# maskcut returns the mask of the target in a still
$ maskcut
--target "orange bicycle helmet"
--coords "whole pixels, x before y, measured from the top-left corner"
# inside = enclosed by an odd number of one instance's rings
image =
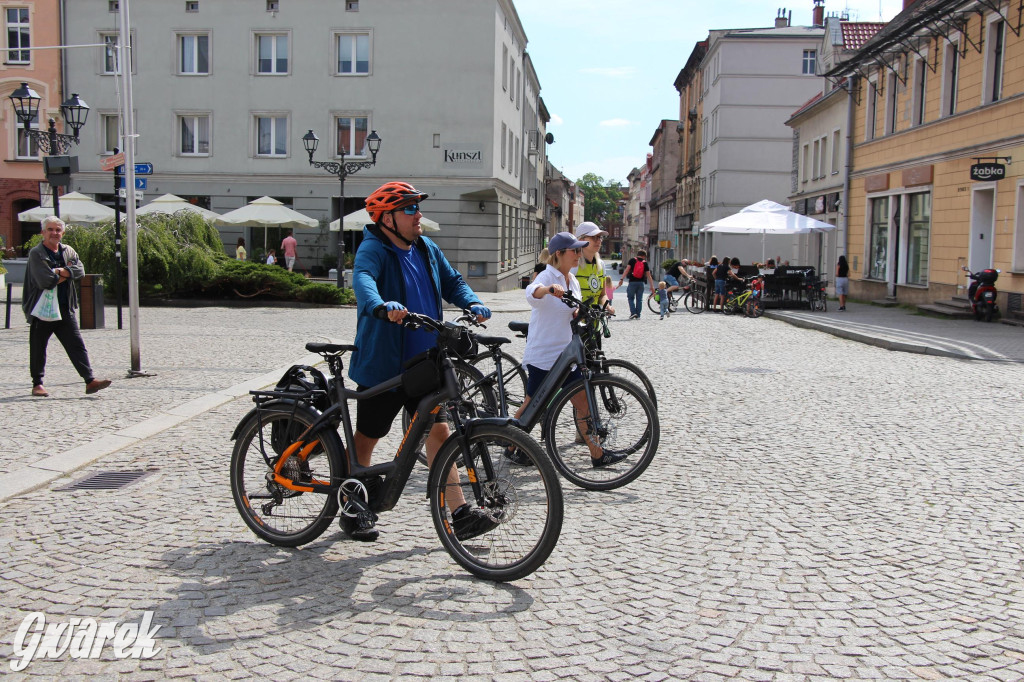
[[[383,185],[369,195],[365,201],[366,209],[374,223],[379,222],[385,213],[418,203],[427,198],[428,194],[417,190],[410,184],[394,180]]]

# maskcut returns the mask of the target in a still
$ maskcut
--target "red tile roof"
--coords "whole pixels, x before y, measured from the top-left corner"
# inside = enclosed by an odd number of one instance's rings
[[[868,22],[840,22],[842,33],[843,49],[856,50],[861,47],[880,30],[886,25],[884,23]]]

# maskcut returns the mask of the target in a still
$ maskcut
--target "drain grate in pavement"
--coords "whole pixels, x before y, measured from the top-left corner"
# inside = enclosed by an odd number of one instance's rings
[[[733,373],[764,374],[775,373],[776,370],[767,368],[747,367],[737,367],[726,370]]]
[[[62,491],[85,490],[110,490],[119,489],[137,481],[156,470],[148,470],[120,471],[101,471],[55,490]]]

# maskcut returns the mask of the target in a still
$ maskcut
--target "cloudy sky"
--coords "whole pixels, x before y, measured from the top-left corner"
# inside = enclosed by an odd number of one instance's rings
[[[539,76],[543,98],[552,118],[548,128],[557,141],[547,149],[552,163],[574,181],[588,171],[625,185],[627,173],[645,159],[654,130],[661,119],[675,119],[678,114],[678,94],[672,84],[696,43],[706,37],[709,30],[772,26],[782,2],[761,0],[513,0],[528,37],[527,47]],[[853,21],[888,21],[902,9],[902,0],[853,0],[832,4],[826,0],[826,14],[848,11]],[[791,7],[793,25],[810,25],[813,0],[801,0],[801,6]]]

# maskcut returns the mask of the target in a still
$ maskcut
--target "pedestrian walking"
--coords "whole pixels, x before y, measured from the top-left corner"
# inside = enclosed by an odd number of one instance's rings
[[[236,260],[246,261],[246,256],[245,241],[243,237],[239,237],[236,248]]]
[[[283,240],[281,246],[282,253],[284,254],[285,264],[289,272],[293,271],[296,258],[296,250],[297,242],[290,230]]]
[[[642,249],[637,252],[636,257],[630,259],[616,288],[620,287],[624,281],[628,281],[627,292],[627,299],[630,310],[630,319],[639,319],[642,311],[643,296],[645,281],[649,283],[653,292],[655,286],[647,260],[647,252]]]
[[[23,309],[30,326],[30,371],[33,385],[32,396],[45,397],[49,395],[43,384],[48,341],[52,335],[56,335],[76,370],[86,383],[85,392],[91,395],[111,385],[111,380],[95,378],[77,320],[78,296],[74,283],[84,277],[84,267],[76,251],[61,242],[66,225],[56,216],[48,216],[41,222],[43,241],[30,250],[23,288]]]
[[[659,281],[655,295],[660,307],[660,320],[664,320],[666,316],[670,316],[669,303],[671,299],[671,295],[668,290],[666,281]]]
[[[849,289],[849,265],[845,255],[839,255],[836,269],[836,273],[835,290],[839,300],[839,304],[838,311],[846,311],[846,300]]]

